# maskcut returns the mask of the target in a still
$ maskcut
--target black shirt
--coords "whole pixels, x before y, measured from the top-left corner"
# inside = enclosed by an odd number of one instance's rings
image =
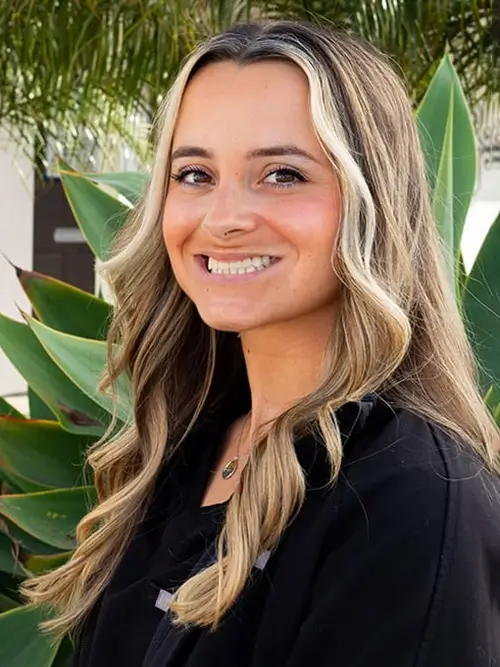
[[[187,440],[178,456],[163,471],[147,515],[85,627],[74,663],[75,667],[353,667],[491,667],[500,664],[500,481],[486,471],[471,449],[444,433],[441,429],[406,410],[395,410],[371,393],[359,404],[347,404],[338,413],[345,453],[340,477],[333,489],[324,487],[329,471],[323,445],[310,435],[296,442],[297,455],[307,475],[308,489],[304,506],[267,561],[255,566],[250,583],[217,631],[173,628],[161,602],[197,569],[209,563],[227,504],[199,508],[224,425],[201,430]]]

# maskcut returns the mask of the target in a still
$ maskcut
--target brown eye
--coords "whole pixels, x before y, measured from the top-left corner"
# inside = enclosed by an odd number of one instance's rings
[[[306,180],[302,174],[296,170],[289,167],[283,167],[274,169],[267,174],[265,178],[267,180],[271,176],[275,176],[275,182],[271,184],[277,187],[286,187],[292,185],[297,182],[305,182]]]
[[[201,169],[197,168],[190,168],[188,167],[181,170],[175,174],[172,174],[171,178],[177,182],[182,183],[189,185],[205,184],[205,183],[209,182],[210,176],[206,172]]]

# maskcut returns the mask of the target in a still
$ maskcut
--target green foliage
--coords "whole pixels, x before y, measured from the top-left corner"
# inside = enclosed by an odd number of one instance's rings
[[[15,576],[26,576],[26,571],[19,560],[14,543],[11,540],[6,534],[0,532],[0,571],[8,573]]]
[[[12,417],[0,419],[0,458],[5,469],[16,473],[29,480],[46,488],[68,488],[79,485],[82,480],[82,467],[84,460],[84,452],[94,439],[89,436],[68,433],[55,421],[29,420]]]
[[[121,172],[117,173],[92,173],[84,174],[84,176],[90,179],[94,182],[109,186],[114,189],[116,193],[126,198],[132,205],[136,204],[147,183],[147,175],[142,173],[128,172]]]
[[[111,312],[109,303],[46,276],[16,268],[20,282],[31,302],[37,318],[25,316],[26,323],[15,322],[0,314],[0,347],[27,380],[38,401],[29,419],[0,399],[0,478],[3,493],[0,497],[0,613],[0,636],[8,638],[0,645],[0,666],[63,667],[72,655],[69,641],[52,647],[36,628],[42,614],[28,606],[21,606],[15,590],[21,580],[65,563],[75,546],[75,525],[96,500],[94,492],[81,467],[86,450],[100,436],[109,423],[113,405],[111,397],[98,391],[98,382],[107,358],[105,338]],[[500,279],[495,262],[500,246],[500,216],[492,227],[468,276],[464,272],[460,246],[465,218],[476,180],[475,136],[465,98],[448,54],[442,60],[417,112],[424,152],[426,156],[437,224],[448,253],[449,275],[480,363],[482,388],[489,408],[500,417],[500,355],[498,339],[500,308]],[[83,234],[98,257],[106,258],[113,237],[146,186],[147,177],[142,174],[79,174],[61,161],[62,181],[68,199]],[[125,376],[120,379],[117,398],[118,422],[125,423],[133,418],[129,379]]]
[[[464,94],[448,53],[442,60],[417,111],[422,146],[426,159],[436,221],[447,253],[450,278],[478,362],[481,387],[484,395],[489,394],[488,405],[500,423],[500,276],[498,270],[498,255],[500,247],[500,214],[493,224],[480,250],[469,275],[465,273],[461,249],[461,243],[466,214],[471,202],[477,175],[477,152],[473,126]]]
[[[20,418],[24,418],[24,416],[16,409],[8,403],[5,399],[0,396],[0,416],[10,416]]]
[[[20,323],[0,314],[0,347],[11,362],[26,379],[35,392],[48,406],[60,422],[62,427],[71,432],[101,435],[107,420],[105,412],[77,388],[49,357],[33,332],[27,324]]]
[[[500,214],[491,227],[480,249],[470,273],[463,281],[462,296],[462,305],[464,316],[468,325],[472,344],[479,362],[481,385],[484,393],[490,392],[491,405],[496,406],[497,418],[500,423],[500,369],[500,275],[499,266],[500,244]]]
[[[17,276],[30,301],[37,318],[52,328],[69,334],[86,338],[105,340],[111,313],[111,306],[107,303],[84,291],[51,277],[39,273],[17,269]]]
[[[97,386],[105,364],[106,356],[106,342],[86,339],[66,334],[51,328],[33,318],[27,317],[30,327],[50,357],[75,385],[98,405],[109,413],[114,409],[112,399],[109,395],[99,392]],[[131,404],[129,393],[129,385],[125,376],[118,381],[118,416],[120,420],[125,422],[130,418]]]
[[[63,551],[75,548],[75,527],[78,522],[95,502],[93,487],[72,487],[34,493],[14,494],[2,494],[0,504],[0,514],[9,519],[29,534],[42,541]]]
[[[111,134],[118,133],[132,144],[138,144],[131,135],[130,115],[141,113],[148,121],[155,117],[159,101],[168,89],[183,59],[200,39],[249,18],[305,18],[330,22],[361,35],[390,55],[405,74],[413,99],[419,100],[430,81],[447,42],[470,100],[491,96],[499,91],[498,40],[495,36],[495,2],[488,0],[192,0],[180,2],[169,0],[132,1],[128,0],[93,0],[89,2],[54,2],[50,0],[0,0],[0,41],[5,47],[0,52],[0,117],[19,135],[30,138],[35,131],[41,147],[37,157],[44,160],[45,138],[51,137],[62,142],[65,150],[72,139],[80,149],[83,129],[105,149]]]
[[[91,249],[98,259],[105,260],[107,255],[111,242],[130,211],[129,207],[123,204],[115,197],[108,194],[103,190],[95,186],[92,181],[74,171],[65,163],[60,161],[60,175],[69,203],[75,218]]]
[[[472,119],[456,72],[448,54],[442,60],[417,112],[417,116],[421,130],[421,139],[428,167],[428,178],[433,197],[435,215],[442,235],[455,256],[459,255],[461,239],[466,216],[475,187],[477,173],[477,150]]]
[[[58,652],[60,641],[52,645],[48,638],[37,631],[37,627],[45,618],[43,613],[38,609],[34,609],[30,606],[22,606],[0,614],[0,635],[3,639],[0,643],[0,666],[5,667],[51,667]]]
[[[16,589],[23,579],[57,567],[67,561],[75,547],[75,532],[78,522],[95,503],[95,490],[89,484],[90,472],[84,473],[83,464],[87,448],[101,436],[110,419],[112,398],[97,391],[97,385],[106,360],[106,336],[112,307],[103,300],[47,276],[16,268],[18,278],[32,305],[36,318],[25,315],[26,323],[14,321],[0,314],[0,347],[27,380],[32,392],[30,403],[32,414],[29,420],[5,400],[0,398],[0,549],[0,666],[63,667],[68,665],[73,650],[68,640],[54,647],[36,630],[42,614],[28,607],[19,607]],[[146,176],[142,174],[78,174],[61,162],[63,186],[83,233],[103,257],[117,227],[110,231],[110,217],[119,226],[145,186]],[[120,379],[118,395],[118,417],[120,423],[130,420],[132,412],[128,380]],[[108,189],[105,193],[98,182]],[[127,199],[125,205],[118,197]]]

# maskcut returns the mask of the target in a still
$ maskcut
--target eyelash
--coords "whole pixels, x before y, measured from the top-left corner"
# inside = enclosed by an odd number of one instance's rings
[[[193,173],[207,176],[208,174],[201,168],[193,166],[186,166],[178,171],[177,173],[171,175],[171,179],[179,183],[184,183],[183,178],[187,175]],[[286,172],[287,174],[291,174],[298,179],[302,183],[308,180],[297,170],[288,166],[282,166],[276,167],[266,173],[264,179],[277,172]],[[287,188],[295,183],[288,183],[282,184],[276,183],[271,186],[278,188]],[[197,184],[189,183],[190,186],[195,186]]]

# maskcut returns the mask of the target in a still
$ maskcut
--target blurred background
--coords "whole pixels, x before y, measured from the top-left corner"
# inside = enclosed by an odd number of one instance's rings
[[[30,313],[30,307],[11,264],[47,274],[91,292],[96,290],[94,259],[75,222],[55,170],[55,156],[61,156],[81,171],[135,171],[148,169],[153,137],[151,129],[159,104],[184,57],[200,39],[247,18],[271,17],[324,19],[363,36],[390,54],[400,68],[416,108],[445,50],[449,50],[471,109],[477,140],[478,177],[473,202],[468,214],[462,245],[466,269],[470,267],[479,246],[500,209],[500,3],[490,0],[301,0],[278,2],[147,0],[0,0],[0,243],[0,312],[20,320],[19,308]],[[26,383],[0,351],[0,394],[21,410],[26,410]]]

